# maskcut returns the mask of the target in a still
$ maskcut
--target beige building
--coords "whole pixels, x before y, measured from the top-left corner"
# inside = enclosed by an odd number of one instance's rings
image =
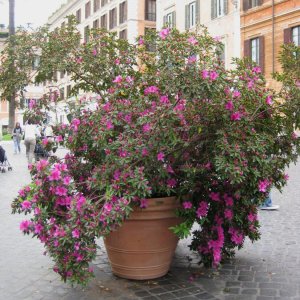
[[[223,57],[226,67],[230,69],[232,57],[240,57],[240,0],[158,0],[157,5],[157,28],[158,30],[167,25],[170,27],[176,27],[179,31],[194,30],[197,24],[205,25],[212,36],[220,39],[224,45],[224,50]]]

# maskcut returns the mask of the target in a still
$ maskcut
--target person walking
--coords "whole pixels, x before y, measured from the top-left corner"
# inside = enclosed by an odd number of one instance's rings
[[[17,122],[13,130],[12,139],[13,137],[14,147],[14,154],[21,153],[21,149],[20,145],[22,138],[22,129],[19,122]]]
[[[32,119],[29,119],[26,125],[25,126],[25,132],[24,130],[25,136],[25,140],[24,140],[26,148],[26,156],[29,164],[31,164],[33,160],[35,147],[36,143],[36,138],[39,137],[40,137],[40,132],[36,123],[35,125]]]

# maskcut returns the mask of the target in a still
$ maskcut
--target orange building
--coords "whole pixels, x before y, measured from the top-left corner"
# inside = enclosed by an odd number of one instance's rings
[[[269,86],[275,88],[280,86],[272,79],[272,73],[280,70],[280,65],[278,60],[281,44],[293,42],[300,47],[300,0],[243,0],[241,15],[241,29],[242,57],[247,56],[260,65],[261,68],[266,77]]]

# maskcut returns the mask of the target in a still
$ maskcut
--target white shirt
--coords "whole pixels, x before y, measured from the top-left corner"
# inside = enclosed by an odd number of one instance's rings
[[[25,126],[25,139],[36,139],[36,137],[40,137],[40,133],[37,126],[33,124],[28,124],[26,125]]]

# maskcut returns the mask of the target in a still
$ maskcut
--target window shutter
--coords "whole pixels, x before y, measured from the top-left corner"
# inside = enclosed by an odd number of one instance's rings
[[[292,28],[287,28],[285,29],[284,30],[284,44],[286,44],[291,43],[292,39]]]
[[[243,10],[246,11],[249,9],[249,0],[243,0]]]
[[[251,40],[245,40],[244,43],[244,57],[247,57],[251,58]]]
[[[189,5],[186,5],[185,8],[185,28],[187,31],[190,27],[190,14]]]
[[[228,13],[228,0],[224,0],[224,15],[227,15]]]
[[[115,8],[114,19],[114,27],[117,26],[117,8]]]
[[[125,1],[124,16],[124,20],[127,21],[127,14],[128,6],[127,1]],[[127,30],[126,32],[126,40],[127,38]]]
[[[172,24],[172,28],[176,28],[176,13],[174,10],[172,13],[172,23],[171,26]]]
[[[259,63],[262,73],[264,73],[265,61],[265,41],[264,36],[260,36],[259,39]]]
[[[164,15],[163,18],[163,27],[165,27],[167,23],[167,15]]]
[[[215,19],[217,16],[217,4],[216,0],[211,0],[211,19]]]
[[[263,1],[262,0],[258,0],[257,2],[258,6],[262,5]]]
[[[200,22],[200,0],[197,0],[196,3],[196,24],[197,26]]]

